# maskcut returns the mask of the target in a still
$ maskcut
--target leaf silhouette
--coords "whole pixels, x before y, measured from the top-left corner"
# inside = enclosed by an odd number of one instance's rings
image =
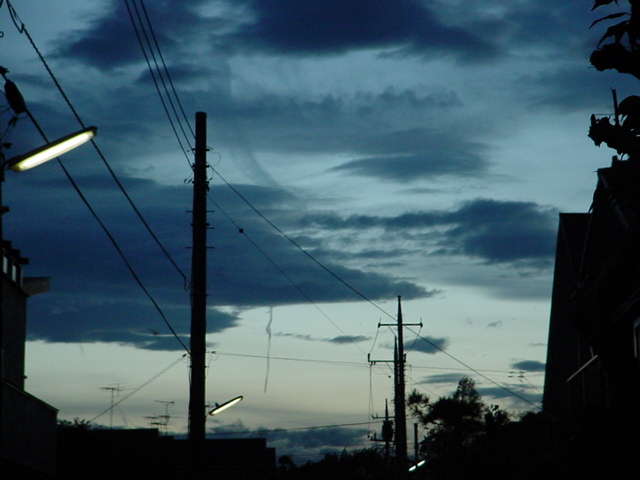
[[[594,4],[591,10],[593,11],[601,6],[602,6],[613,3],[614,1],[617,5],[618,4],[618,0],[595,0]]]
[[[629,15],[629,13],[627,12],[618,12],[613,14],[612,14],[602,17],[598,19],[593,22],[592,23],[589,28],[591,28],[599,22],[611,19],[618,18],[625,15]]]
[[[615,42],[618,43],[621,41],[623,34],[628,33],[629,27],[629,21],[624,21],[610,27],[609,27],[598,43],[597,46],[601,45],[603,41],[609,37],[614,36],[615,38]]]

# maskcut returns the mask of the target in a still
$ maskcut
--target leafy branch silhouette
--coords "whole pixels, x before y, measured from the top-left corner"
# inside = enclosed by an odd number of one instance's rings
[[[590,58],[590,63],[599,71],[614,69],[621,73],[630,74],[640,79],[640,0],[627,0],[630,8],[628,11],[621,11],[606,15],[592,22],[590,28],[602,22],[608,22],[615,19],[626,17],[625,19],[608,27],[596,46]],[[622,157],[626,155],[628,160],[640,159],[640,97],[633,95],[626,98],[619,104],[614,99],[615,107],[613,123],[609,117],[598,118],[591,114],[591,123],[588,135],[598,147],[603,143],[616,150]],[[619,4],[617,0],[595,0],[592,11],[612,3]]]

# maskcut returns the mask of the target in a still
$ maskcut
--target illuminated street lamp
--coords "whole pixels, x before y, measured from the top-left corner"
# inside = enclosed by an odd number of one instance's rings
[[[233,406],[243,400],[243,396],[241,395],[240,395],[222,404],[217,404],[216,402],[216,407],[209,411],[208,415],[212,416],[216,415],[229,408]]]
[[[4,162],[3,168],[9,168],[15,171],[19,172],[31,169],[74,149],[89,141],[97,134],[97,127],[89,127],[84,129],[70,134],[24,154],[10,159]]]
[[[74,149],[91,140],[97,133],[97,127],[89,127],[79,131],[69,134],[26,153],[6,160],[2,150],[3,144],[0,144],[0,240],[2,240],[2,226],[1,215],[7,212],[8,208],[2,205],[2,195],[1,188],[4,181],[5,174],[4,173],[6,169],[11,169],[17,172],[25,171],[31,169]]]

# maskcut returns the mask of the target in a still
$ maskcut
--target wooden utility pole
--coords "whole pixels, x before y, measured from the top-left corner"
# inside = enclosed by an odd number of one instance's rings
[[[417,464],[419,460],[419,452],[418,431],[418,423],[414,423],[413,425],[414,429],[414,464]]]
[[[206,277],[207,255],[207,215],[206,200],[208,188],[206,154],[206,113],[197,111],[196,116],[195,162],[193,168],[194,175],[193,186],[193,213],[192,230],[193,234],[191,276],[191,331],[190,340],[191,374],[189,406],[189,441],[191,446],[192,464],[192,478],[196,478],[201,474],[203,467],[203,450],[205,435],[205,365],[206,343],[205,337],[207,328],[206,319],[206,292],[207,284]]]
[[[397,383],[395,395],[396,403],[396,456],[398,460],[401,471],[407,471],[407,443],[406,418],[405,367],[405,361],[406,359],[404,351],[403,330],[403,322],[401,306],[401,297],[398,295],[397,332],[397,342],[398,346],[397,365]]]
[[[398,295],[398,304],[397,323],[393,324],[387,324],[379,323],[378,327],[384,326],[397,327],[397,337],[394,350],[394,394],[395,452],[399,478],[405,478],[408,472],[407,451],[406,412],[405,381],[405,368],[406,356],[404,352],[404,348],[403,331],[405,326],[418,326],[422,327],[422,323],[413,323],[407,324],[403,323],[401,304],[401,297]],[[369,356],[368,360],[372,363],[389,362],[384,360],[371,360]]]
[[[371,441],[376,442],[384,442],[384,455],[385,461],[389,461],[390,445],[393,440],[394,431],[393,426],[393,422],[389,416],[388,402],[385,398],[385,414],[382,426],[381,437],[379,440],[374,432],[373,438],[371,438]],[[374,419],[379,419],[382,417],[374,416],[371,417]]]

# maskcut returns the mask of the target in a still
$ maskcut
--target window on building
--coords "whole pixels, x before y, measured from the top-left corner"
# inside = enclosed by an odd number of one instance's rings
[[[640,318],[638,318],[634,321],[633,328],[633,337],[634,355],[636,359],[640,361]]]

